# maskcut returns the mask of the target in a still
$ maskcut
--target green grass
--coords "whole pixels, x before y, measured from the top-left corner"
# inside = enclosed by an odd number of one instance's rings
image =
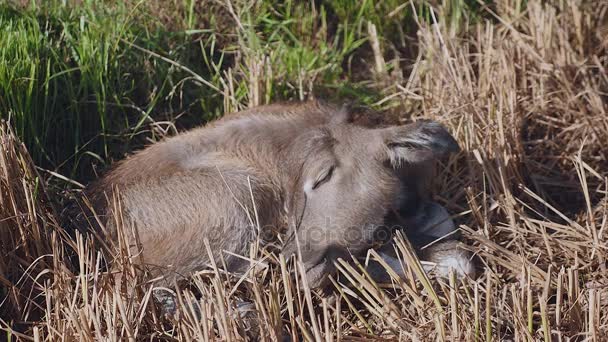
[[[33,2],[26,5],[0,4],[0,26],[4,28],[0,43],[0,118],[9,119],[39,165],[82,182],[92,179],[97,170],[152,139],[157,139],[167,127],[187,128],[250,105],[268,103],[279,100],[299,100],[314,96],[333,99],[346,98],[371,106],[383,97],[382,89],[369,82],[367,32],[367,23],[373,23],[377,26],[383,48],[404,49],[402,35],[411,31],[414,24],[412,7],[395,0],[378,2],[366,0],[360,4],[350,1],[322,1],[313,6],[310,2],[288,1],[266,1],[227,8],[213,2],[175,1],[162,2],[120,2],[84,1],[78,5],[57,1]],[[448,1],[457,10],[456,21],[468,13],[462,0]],[[422,18],[428,17],[428,6],[420,4],[414,13]]]
[[[18,133],[30,148],[36,161],[49,168],[69,174],[80,174],[84,158],[102,161],[110,155],[109,148],[115,135],[129,129],[134,116],[139,114],[133,108],[145,108],[149,89],[156,83],[161,87],[160,92],[166,92],[162,77],[168,77],[168,67],[160,65],[158,72],[146,73],[145,66],[148,59],[124,47],[121,40],[134,41],[137,32],[130,21],[128,14],[120,9],[100,9],[95,12],[90,8],[73,9],[58,7],[48,11],[41,9],[18,11],[3,7],[0,11],[0,24],[5,28],[0,43],[3,47],[0,59],[0,115],[12,121]]]

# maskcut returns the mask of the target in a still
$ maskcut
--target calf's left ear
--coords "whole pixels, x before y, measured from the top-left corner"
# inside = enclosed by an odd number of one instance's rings
[[[437,122],[433,121],[423,120],[411,124],[380,129],[380,134],[382,138],[384,158],[388,159],[395,168],[404,164],[416,164],[440,158],[443,156],[460,150],[457,142],[444,126]]]

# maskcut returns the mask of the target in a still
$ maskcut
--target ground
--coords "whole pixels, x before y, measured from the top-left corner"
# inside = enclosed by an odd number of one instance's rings
[[[608,330],[608,278],[606,270],[608,211],[608,88],[608,4],[604,1],[542,0],[450,1],[206,1],[180,0],[135,2],[130,1],[11,1],[0,4],[0,116],[2,120],[0,140],[0,337],[9,340],[209,339],[217,336],[230,341],[247,335],[247,319],[236,318],[235,307],[245,298],[253,299],[257,310],[258,334],[267,341],[286,335],[305,340],[361,340],[370,338],[396,340],[603,340]],[[108,248],[99,253],[90,240],[68,238],[58,216],[67,199],[115,161],[149,143],[237,110],[267,103],[304,100],[310,97],[351,104],[365,119],[391,122],[432,119],[442,122],[457,139],[463,151],[442,163],[434,191],[436,199],[454,215],[467,249],[474,253],[478,278],[441,280],[425,274],[405,240],[396,244],[408,278],[380,286],[351,264],[343,264],[331,297],[299,285],[298,267],[275,256],[262,256],[269,266],[238,281],[216,270],[196,275],[178,289],[177,317],[162,317],[150,294],[155,283],[133,265],[124,250]],[[119,286],[104,265],[110,259],[125,276]]]

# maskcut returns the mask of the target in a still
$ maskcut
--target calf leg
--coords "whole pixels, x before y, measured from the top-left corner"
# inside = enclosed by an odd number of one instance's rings
[[[448,277],[451,268],[461,278],[468,276],[473,277],[475,271],[469,252],[460,247],[457,240],[456,227],[447,210],[436,202],[426,202],[415,216],[406,220],[408,239],[418,248],[427,243],[437,241],[422,250],[423,267],[426,272],[433,272],[442,277]],[[403,269],[394,249],[393,241],[391,240],[377,251],[387,265],[393,269],[399,276],[404,277]],[[390,282],[390,276],[381,264],[372,260],[367,269],[370,276],[378,282]]]
[[[460,242],[453,240],[449,240],[436,243],[426,248],[422,252],[422,266],[426,273],[433,273],[446,279],[449,275],[452,269],[458,278],[474,277],[475,270],[470,253],[466,250],[459,246]],[[388,266],[400,277],[406,276],[403,269],[402,261],[398,258],[394,250],[390,250],[387,248],[394,248],[392,241],[379,251],[379,255]],[[372,279],[379,283],[390,282],[391,278],[384,266],[377,261],[371,260],[367,266],[367,271]]]

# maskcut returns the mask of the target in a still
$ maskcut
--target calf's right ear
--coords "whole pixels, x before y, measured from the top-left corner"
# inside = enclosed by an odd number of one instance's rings
[[[457,142],[444,126],[437,122],[433,121],[424,120],[415,122],[411,124],[386,128],[379,130],[383,141],[383,158],[387,158],[395,168],[405,164],[416,164],[440,158],[443,156],[460,150]]]

